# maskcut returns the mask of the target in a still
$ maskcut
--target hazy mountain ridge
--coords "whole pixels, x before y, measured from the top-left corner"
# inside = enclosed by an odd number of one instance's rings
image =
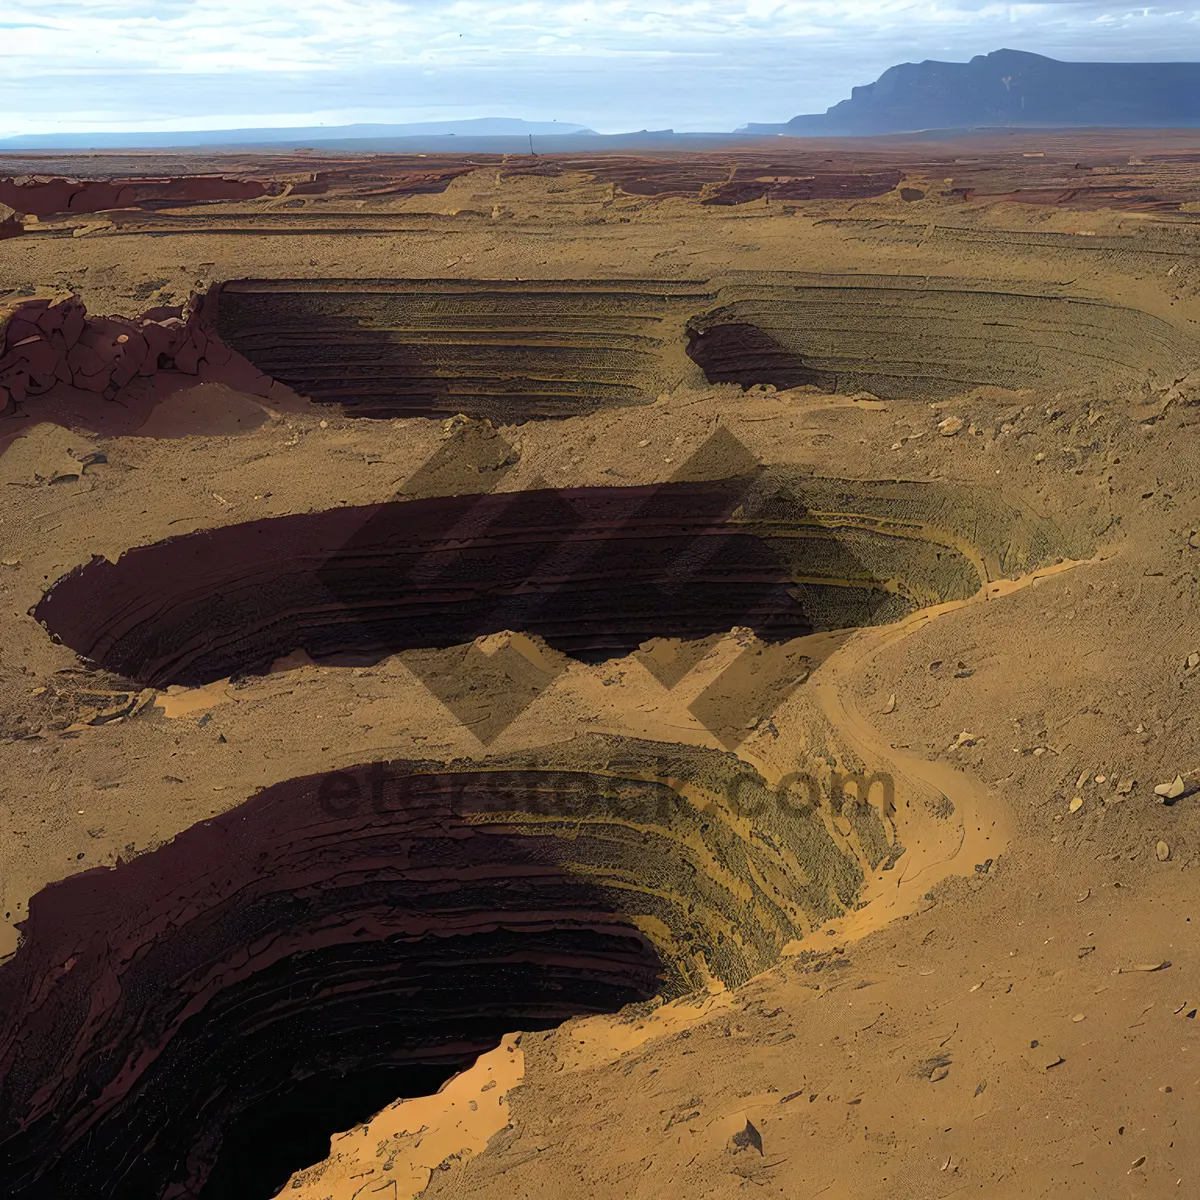
[[[603,135],[577,123],[494,117],[434,122],[186,131],[29,134],[0,139],[0,152],[66,150],[262,149],[410,153],[422,152],[519,153],[532,139],[555,139],[543,150],[569,152],[588,147],[680,146],[750,135],[834,136],[875,135],[963,128],[1200,127],[1200,62],[1147,63],[1066,62],[1023,51],[1002,49],[960,63],[929,60],[892,65],[873,83],[851,88],[851,96],[819,114],[799,115],[784,123],[748,123],[732,133],[678,134],[665,130]]]
[[[933,61],[899,64],[886,70],[875,82],[852,89],[851,97],[830,107],[825,113],[796,116],[784,124],[748,124],[744,133],[785,133],[797,136],[824,135],[885,134],[929,129],[999,126],[1058,127],[1163,127],[1200,125],[1200,62],[1152,63],[1105,63],[1065,62],[1027,52],[1003,49],[960,63]]]
[[[339,126],[277,127],[195,131],[116,132],[29,134],[0,139],[0,150],[49,149],[150,149],[227,146],[274,145],[283,148],[301,148],[315,142],[321,143],[399,138],[461,136],[477,137],[595,135],[593,130],[574,123],[550,121],[533,122],[520,119],[488,117],[467,120],[400,124],[354,124]]]

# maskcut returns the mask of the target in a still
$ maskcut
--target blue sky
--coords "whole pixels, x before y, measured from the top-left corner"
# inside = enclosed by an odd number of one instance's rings
[[[679,130],[729,130],[748,121],[783,121],[800,112],[821,111],[896,62],[934,58],[959,60],[1005,46],[1079,60],[1200,60],[1200,8],[1126,7],[1093,0],[1001,4],[970,0],[699,0],[586,0],[580,3],[485,0],[5,0],[0,5],[0,136],[59,130],[235,128],[239,126],[437,120],[494,115],[579,122],[604,132],[673,127]]]

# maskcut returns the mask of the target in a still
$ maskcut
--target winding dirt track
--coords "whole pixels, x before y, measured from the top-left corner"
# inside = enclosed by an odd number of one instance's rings
[[[865,882],[862,907],[788,947],[792,953],[827,945],[830,932],[843,943],[857,940],[917,906],[934,885],[952,874],[972,875],[979,865],[998,857],[1007,847],[1011,832],[1011,814],[1005,804],[972,775],[948,763],[925,759],[898,749],[874,728],[855,702],[854,687],[869,660],[942,617],[970,605],[985,603],[1087,562],[1067,560],[1012,580],[987,581],[975,596],[921,610],[894,624],[856,630],[814,671],[811,681],[821,712],[840,737],[862,759],[869,773],[886,772],[911,796],[936,803],[940,799],[953,805],[955,821],[936,820],[930,803],[916,809],[910,799],[894,819],[894,836],[907,848],[895,872],[878,871]]]

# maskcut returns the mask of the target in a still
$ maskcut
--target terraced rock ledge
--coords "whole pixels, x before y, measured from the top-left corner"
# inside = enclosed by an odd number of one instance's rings
[[[806,385],[848,394],[864,389],[884,398],[941,398],[977,387],[1098,388],[1136,396],[1185,376],[1200,360],[1179,328],[1136,307],[1088,297],[1066,286],[1004,284],[990,279],[797,271],[726,274],[697,280],[611,279],[558,280],[250,279],[226,281],[212,299],[220,338],[265,373],[318,402],[343,404],[347,414],[374,418],[468,414],[508,423],[584,413],[609,406],[650,403],[661,389],[689,380],[791,388]]]
[[[548,489],[399,501],[272,518],[186,535],[81,567],[53,585],[33,613],[54,636],[90,662],[147,686],[202,685],[233,675],[266,671],[274,661],[301,649],[315,662],[363,666],[405,649],[455,645],[507,629],[537,634],[553,647],[589,661],[622,655],[654,637],[700,638],[741,625],[775,642],[820,630],[889,622],[924,605],[968,597],[988,580],[1067,556],[1072,543],[1050,523],[992,494],[939,483],[830,480],[772,468],[731,479],[672,482],[638,487]]]

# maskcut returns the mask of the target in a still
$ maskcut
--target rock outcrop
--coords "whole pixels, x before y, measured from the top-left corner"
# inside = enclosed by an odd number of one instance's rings
[[[222,176],[190,175],[173,178],[141,179],[79,179],[37,175],[0,178],[0,206],[7,204],[18,211],[39,217],[63,213],[79,214],[162,203],[175,205],[217,201],[246,200],[283,193],[285,186],[282,182],[266,179],[239,179]]]
[[[21,235],[24,231],[22,215],[4,203],[0,203],[0,240]]]
[[[81,300],[75,295],[20,298],[0,307],[0,417],[62,383],[97,395],[98,401],[113,401],[136,377],[149,377],[164,369],[229,382],[252,394],[266,397],[273,381],[223,344],[208,321],[205,297],[196,296],[187,307],[158,307],[135,317],[89,317]]]

